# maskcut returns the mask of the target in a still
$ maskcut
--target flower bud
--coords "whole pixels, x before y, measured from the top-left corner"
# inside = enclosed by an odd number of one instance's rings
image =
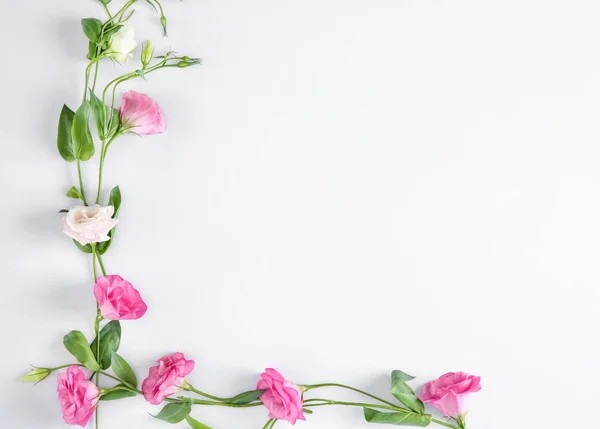
[[[46,378],[51,374],[52,370],[47,368],[35,368],[31,371],[25,376],[21,378],[21,381],[26,382],[35,382],[33,383],[39,382],[45,379]]]
[[[163,28],[164,32],[164,36],[167,36],[167,29],[166,24],[167,26],[167,20],[165,16],[163,14],[160,19],[160,22]]]
[[[151,41],[147,41],[143,47],[141,56],[142,68],[145,69],[150,63],[152,59],[154,51],[152,42]]]

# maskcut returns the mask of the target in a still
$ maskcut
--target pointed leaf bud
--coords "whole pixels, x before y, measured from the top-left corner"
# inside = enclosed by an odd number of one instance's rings
[[[144,45],[142,50],[141,59],[142,65],[142,69],[146,69],[147,67],[150,63],[152,59],[154,51],[153,45],[151,41],[147,41]]]
[[[51,374],[52,370],[47,368],[35,368],[31,371],[25,376],[21,378],[21,381],[26,382],[38,382],[43,380],[46,378]]]

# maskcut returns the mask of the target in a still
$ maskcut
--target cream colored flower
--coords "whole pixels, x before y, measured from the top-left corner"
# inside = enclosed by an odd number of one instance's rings
[[[97,205],[91,206],[75,206],[71,208],[62,221],[63,232],[70,237],[77,241],[82,245],[90,243],[104,242],[109,240],[108,232],[117,225],[118,220],[112,218],[114,211],[114,206],[104,207]]]
[[[132,56],[132,52],[136,49],[137,45],[135,38],[135,29],[132,27],[125,26],[111,36],[110,45],[106,53],[106,55],[121,63],[126,62],[128,58]]]

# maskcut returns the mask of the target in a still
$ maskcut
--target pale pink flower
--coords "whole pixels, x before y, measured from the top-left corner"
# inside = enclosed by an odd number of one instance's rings
[[[114,211],[114,206],[103,207],[98,205],[90,206],[73,206],[62,220],[62,228],[64,233],[77,241],[82,245],[90,243],[104,242],[109,240],[108,232],[117,225],[118,220],[112,218]]]
[[[58,375],[58,395],[62,408],[62,412],[65,422],[69,424],[85,427],[87,423],[94,413],[99,397],[99,390],[93,382],[89,381],[84,372],[77,365],[72,365],[65,372]]]
[[[166,132],[166,124],[161,111],[157,103],[153,99],[146,95],[132,91],[128,91],[123,95],[120,111],[121,125],[123,129],[141,135],[159,134]]]
[[[141,297],[139,292],[133,287],[131,283],[116,275],[110,275],[97,278],[94,288],[94,293],[95,297],[98,302],[101,313],[104,318],[110,320],[133,320],[141,318],[147,312],[147,306]]]
[[[142,388],[143,395],[147,401],[154,405],[158,405],[167,397],[179,391],[186,386],[185,378],[194,368],[194,360],[186,360],[183,354],[178,352],[172,355],[165,356],[158,360],[158,365],[150,368],[148,377],[143,381]]]
[[[467,405],[467,399],[470,394],[481,390],[480,377],[471,375],[462,372],[452,373],[452,372],[443,375],[436,380],[428,383],[423,386],[419,396],[422,402],[430,404],[446,416],[455,418],[464,416],[468,410]]]
[[[268,368],[261,376],[261,380],[257,384],[257,390],[266,390],[261,394],[260,398],[269,411],[269,417],[273,419],[284,420],[294,425],[297,420],[305,420],[303,413],[303,409],[302,390],[297,386],[291,382],[286,380],[279,372],[272,368]]]

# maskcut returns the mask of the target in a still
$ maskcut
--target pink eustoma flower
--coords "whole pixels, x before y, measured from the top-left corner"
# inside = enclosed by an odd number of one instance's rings
[[[157,103],[153,99],[146,95],[132,91],[128,91],[123,95],[120,111],[121,125],[123,130],[132,132],[141,135],[147,135],[164,133],[166,130],[166,124],[161,111]]]
[[[186,385],[185,378],[194,368],[194,360],[186,360],[183,354],[178,352],[172,355],[165,356],[158,360],[158,365],[150,368],[148,377],[143,381],[142,390],[145,399],[153,405],[158,405],[167,397],[179,391]]]
[[[436,380],[428,383],[423,386],[419,396],[422,402],[430,404],[446,416],[455,418],[464,416],[468,410],[467,405],[467,399],[470,394],[481,390],[480,377],[471,375],[462,372],[452,373],[452,372],[443,375]]]
[[[273,419],[284,420],[294,425],[297,420],[305,420],[303,413],[303,409],[302,390],[297,386],[284,378],[279,372],[269,367],[261,376],[261,380],[257,384],[257,390],[266,390],[261,394],[260,398],[269,411],[269,417]]]
[[[87,379],[86,375],[77,365],[72,365],[65,372],[58,375],[58,395],[62,408],[62,412],[65,422],[69,424],[85,427],[87,423],[94,413],[99,397],[99,391],[95,384]]]
[[[112,320],[135,320],[140,318],[147,312],[147,306],[141,297],[139,292],[133,287],[131,283],[116,275],[110,275],[97,278],[94,289],[94,294],[99,306],[101,314],[105,319]]]

